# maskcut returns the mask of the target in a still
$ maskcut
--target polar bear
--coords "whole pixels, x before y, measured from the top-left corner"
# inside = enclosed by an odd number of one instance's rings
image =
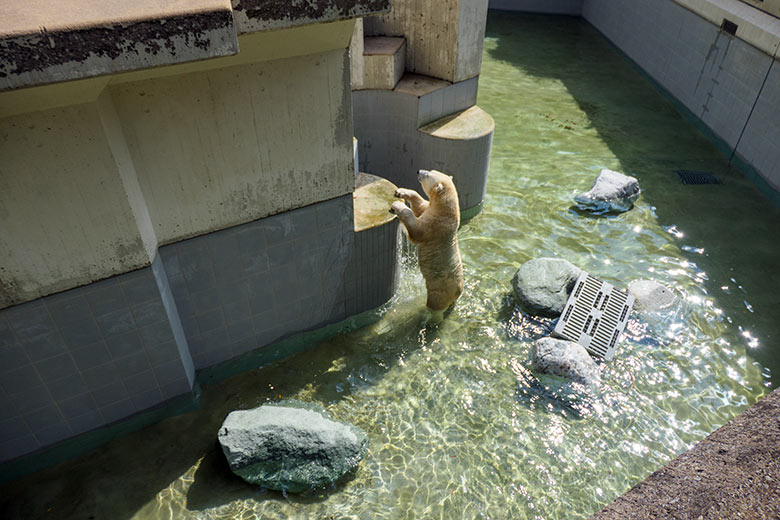
[[[394,195],[410,203],[411,208],[399,201],[394,201],[389,212],[396,214],[405,227],[411,242],[417,246],[419,266],[426,283],[427,293],[427,307],[432,311],[434,318],[440,320],[447,309],[458,299],[463,289],[463,274],[457,236],[457,232],[460,222],[460,213],[458,195],[451,176],[438,171],[418,170],[418,179],[429,200],[425,200],[414,190],[399,188]]]

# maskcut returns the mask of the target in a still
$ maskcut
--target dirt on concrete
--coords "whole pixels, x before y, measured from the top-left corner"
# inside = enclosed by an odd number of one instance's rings
[[[780,519],[780,389],[776,389],[747,410],[637,485],[594,516],[590,520],[663,519]]]

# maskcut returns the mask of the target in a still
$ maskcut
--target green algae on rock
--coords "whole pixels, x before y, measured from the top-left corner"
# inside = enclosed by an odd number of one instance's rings
[[[228,415],[218,433],[219,441],[232,471],[248,482],[274,490],[297,493],[319,489],[337,481],[351,471],[355,469],[367,452],[368,442],[366,434],[357,427],[332,420],[324,409],[309,404],[284,402],[276,405],[268,404],[249,410],[236,410]]]

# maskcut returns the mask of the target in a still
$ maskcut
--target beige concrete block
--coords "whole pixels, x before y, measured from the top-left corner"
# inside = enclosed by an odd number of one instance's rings
[[[107,136],[103,132],[97,104],[91,103],[43,111],[0,119],[0,158],[0,253],[0,308],[77,286],[148,265],[149,260]]]
[[[394,88],[403,75],[405,66],[406,43],[404,38],[396,37],[365,37],[364,42],[364,52],[363,56],[364,70],[362,88],[367,89],[383,89],[390,90]]]
[[[454,82],[477,76],[480,70],[488,0],[394,0],[391,12],[385,15],[371,16],[364,19],[364,34],[371,36],[404,36],[407,40],[406,70]]]
[[[163,244],[257,219],[266,216],[351,193],[353,181],[353,140],[349,62],[346,47],[325,53],[111,86],[111,91],[157,238]]]
[[[354,29],[351,37],[349,49],[351,78],[351,85],[353,90],[358,90],[363,88],[364,69],[364,42],[363,19],[358,19],[355,23]]]

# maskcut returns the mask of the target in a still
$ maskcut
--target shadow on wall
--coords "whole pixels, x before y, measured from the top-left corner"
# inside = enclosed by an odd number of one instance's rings
[[[485,46],[493,58],[509,63],[536,78],[561,81],[584,114],[584,126],[555,120],[556,114],[536,114],[533,107],[523,107],[523,117],[547,119],[530,122],[540,128],[552,124],[557,125],[556,132],[595,132],[615,157],[594,157],[593,170],[582,172],[581,185],[560,187],[568,191],[587,191],[599,167],[608,167],[638,178],[643,190],[638,204],[648,206],[661,226],[673,226],[684,233],[682,237],[669,236],[680,248],[679,257],[695,264],[707,274],[707,290],[734,323],[761,336],[763,348],[750,352],[765,366],[780,371],[780,360],[770,351],[772,340],[780,336],[774,317],[780,301],[780,261],[775,243],[780,223],[780,211],[737,169],[730,167],[719,146],[708,139],[668,95],[663,93],[591,25],[582,18],[514,14],[490,11],[485,37],[495,39],[495,45]],[[724,184],[703,186],[681,185],[675,173],[680,168],[714,172]],[[636,277],[647,277],[650,273],[638,272]],[[746,308],[745,301],[749,301],[755,313]],[[731,286],[731,292],[724,292],[721,286]],[[502,123],[496,114],[496,124],[499,129]],[[736,285],[742,285],[745,291],[737,290]]]

